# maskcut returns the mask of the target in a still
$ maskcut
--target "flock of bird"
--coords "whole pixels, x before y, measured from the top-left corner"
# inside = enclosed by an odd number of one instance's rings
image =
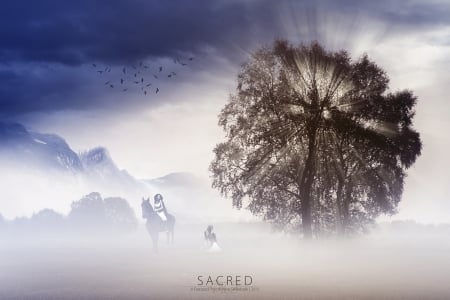
[[[173,71],[167,71],[168,67],[163,66],[153,67],[141,61],[137,64],[128,66],[124,66],[120,68],[120,76],[116,72],[112,72],[112,68],[109,66],[101,66],[92,62],[92,66],[97,73],[104,78],[104,86],[112,89],[116,89],[125,92],[138,87],[144,95],[149,95],[151,91],[158,95],[160,91],[158,84],[162,78],[166,78],[170,79],[176,77],[177,73]],[[190,57],[185,59],[173,59],[174,66],[177,65],[184,67],[188,66],[190,63],[194,61],[194,57]]]

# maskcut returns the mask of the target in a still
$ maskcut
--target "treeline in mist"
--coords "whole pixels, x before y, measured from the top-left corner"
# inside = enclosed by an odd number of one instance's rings
[[[0,231],[3,236],[17,237],[18,238],[25,235],[44,236],[59,234],[77,234],[92,235],[108,233],[115,234],[124,234],[132,232],[138,227],[138,220],[134,211],[126,199],[118,197],[109,197],[103,198],[98,192],[93,192],[76,201],[72,202],[70,212],[66,215],[61,214],[51,209],[47,208],[43,209],[29,217],[18,217],[12,220],[7,220],[0,215]]]

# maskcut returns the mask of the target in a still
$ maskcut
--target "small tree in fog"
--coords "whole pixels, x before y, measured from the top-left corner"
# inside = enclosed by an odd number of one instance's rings
[[[31,230],[44,231],[40,233],[53,233],[59,231],[64,228],[65,224],[65,220],[64,216],[51,209],[46,208],[41,210],[31,216],[29,223],[30,223]]]
[[[305,237],[309,238],[315,233],[356,230],[361,228],[381,213],[393,213],[400,199],[406,169],[413,164],[421,149],[421,144],[418,133],[411,128],[416,98],[409,92],[387,93],[388,79],[384,71],[365,56],[353,63],[346,52],[329,52],[316,43],[306,46],[295,47],[284,41],[277,41],[272,48],[263,48],[255,52],[239,73],[236,93],[232,95],[219,116],[219,123],[227,134],[226,140],[216,146],[214,159],[210,168],[213,174],[213,187],[219,188],[221,193],[232,198],[234,207],[242,208],[243,198],[249,199],[249,209],[255,214],[259,214],[283,227],[301,225]]]
[[[74,201],[71,205],[71,209],[68,215],[68,218],[71,224],[77,229],[85,229],[94,230],[102,229],[106,227],[106,217],[104,203],[102,198],[99,193],[94,192],[87,195],[78,201]]]
[[[138,222],[135,214],[133,210],[129,204],[125,199],[118,197],[110,197],[104,199],[105,210],[105,214],[108,224],[113,228],[117,230],[127,232],[136,229]]]
[[[100,194],[95,192],[87,195],[78,201],[72,203],[70,212],[68,218],[74,229],[88,230],[93,231],[127,232],[136,228],[137,224],[137,219],[133,210],[129,204],[125,199],[117,197],[111,197],[103,200]]]

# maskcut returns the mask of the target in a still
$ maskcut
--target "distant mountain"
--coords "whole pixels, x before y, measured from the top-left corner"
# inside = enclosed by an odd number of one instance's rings
[[[69,146],[63,138],[53,134],[44,134],[28,131],[25,127],[20,124],[14,123],[6,123],[0,122],[0,154],[9,161],[11,160],[24,167],[45,166],[52,169],[56,169],[73,172],[79,172],[83,170],[83,166],[79,157]]]
[[[8,123],[0,122],[0,155],[7,158],[8,162],[28,167],[38,167],[44,170],[51,168],[59,171],[70,172],[88,177],[88,179],[109,184],[124,184],[129,185],[146,183],[148,185],[158,188],[169,189],[176,188],[193,190],[209,188],[208,184],[191,173],[183,172],[179,172],[171,173],[162,177],[140,181],[136,179],[127,172],[118,168],[107,149],[103,147],[96,147],[92,149],[78,153],[74,152],[63,138],[54,134],[44,134],[27,130],[23,125],[16,123]]]
[[[209,189],[208,183],[191,173],[187,172],[173,172],[175,173],[170,173],[162,177],[151,179],[145,180],[145,182],[155,187],[165,189],[170,189],[174,188],[194,190]]]
[[[81,152],[79,156],[83,166],[85,176],[87,176],[89,180],[95,181],[99,184],[109,186],[114,186],[118,187],[121,186],[127,189],[136,189],[141,190],[146,188],[145,183],[136,179],[125,170],[121,170],[117,167],[106,148],[102,147],[97,147],[87,151]]]
[[[85,172],[94,177],[96,177],[99,179],[107,179],[110,177],[118,177],[120,178],[125,177],[128,179],[129,175],[124,171],[120,171],[112,159],[107,149],[103,147],[97,147],[87,151],[81,152],[79,156],[83,166]]]
[[[50,170],[79,176],[85,179],[91,185],[95,188],[100,185],[105,190],[110,187],[114,187],[117,190],[146,190],[145,184],[131,176],[124,170],[120,170],[113,161],[107,149],[103,147],[97,147],[79,154],[75,153],[63,138],[54,134],[44,134],[27,130],[23,125],[15,123],[8,123],[0,122],[0,158],[15,167],[20,167],[35,171],[37,170],[45,173]]]

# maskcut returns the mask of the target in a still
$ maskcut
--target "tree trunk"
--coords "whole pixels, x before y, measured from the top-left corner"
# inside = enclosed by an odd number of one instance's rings
[[[342,203],[343,201],[343,190],[344,182],[340,177],[338,180],[338,184],[336,198],[336,228],[339,235],[343,235],[345,230],[344,228],[343,221]]]
[[[312,200],[311,193],[314,176],[314,169],[316,146],[316,128],[313,128],[308,136],[309,138],[308,151],[308,155],[306,160],[304,170],[300,182],[301,213],[302,219],[302,225],[305,239],[312,239],[312,217],[311,204]]]
[[[347,189],[346,187],[345,195],[343,203],[343,224],[344,234],[347,233],[349,225],[350,225],[350,214],[349,209],[351,198],[352,184],[350,180],[347,184]]]

